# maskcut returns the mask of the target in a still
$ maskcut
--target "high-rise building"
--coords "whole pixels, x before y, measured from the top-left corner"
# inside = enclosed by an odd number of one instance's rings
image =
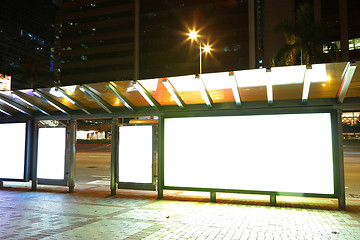
[[[0,74],[6,74],[10,66],[18,65],[20,58],[30,54],[35,54],[45,61],[49,63],[49,68],[52,68],[53,60],[53,52],[52,52],[54,36],[54,26],[55,14],[57,9],[51,0],[19,0],[15,1],[11,0],[0,0]],[[26,87],[16,76],[12,76],[12,88],[14,89]]]
[[[124,0],[120,1],[116,0],[64,0],[63,3],[61,38],[62,49],[61,54],[61,74],[62,84],[70,84],[90,82],[97,82],[111,80],[119,80],[132,78],[133,70],[133,62],[134,18],[134,5],[132,0]]]

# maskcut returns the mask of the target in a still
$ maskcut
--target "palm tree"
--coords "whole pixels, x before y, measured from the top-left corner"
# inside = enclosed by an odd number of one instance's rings
[[[284,33],[286,42],[284,46],[277,50],[272,59],[272,65],[274,66],[278,65],[280,61],[284,59],[286,65],[303,64],[301,65],[316,63],[323,60],[322,46],[325,45],[333,56],[338,50],[334,42],[331,42],[330,38],[332,34],[331,28],[324,24],[316,24],[314,20],[313,8],[307,3],[299,6],[296,12],[296,17],[295,22],[289,20],[285,20],[278,25],[275,29],[276,32]]]
[[[10,67],[9,70],[10,74],[18,77],[22,80],[24,85],[32,89],[35,87],[45,87],[54,85],[56,82],[56,75],[49,70],[49,64],[38,56],[34,54],[30,54],[20,59],[20,64],[14,67]]]

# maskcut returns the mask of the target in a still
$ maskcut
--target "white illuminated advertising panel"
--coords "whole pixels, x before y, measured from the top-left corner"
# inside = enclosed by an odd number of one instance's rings
[[[65,157],[66,135],[66,128],[39,128],[38,145],[38,152],[37,175],[38,178],[47,179],[65,179]]]
[[[123,126],[119,127],[119,167],[118,165],[119,173],[119,182],[144,183],[152,183],[152,158],[153,160],[152,145],[153,142],[152,137],[152,126],[145,125],[143,126]]]
[[[333,163],[331,126],[331,118],[329,113],[314,113],[310,114],[291,114],[244,116],[199,117],[183,118],[165,118],[164,160],[165,186],[212,188],[270,191],[328,194],[334,194]]]
[[[26,128],[26,123],[7,123],[5,124],[1,123],[0,126],[0,174],[0,178],[17,179],[24,179],[25,157],[25,150]]]

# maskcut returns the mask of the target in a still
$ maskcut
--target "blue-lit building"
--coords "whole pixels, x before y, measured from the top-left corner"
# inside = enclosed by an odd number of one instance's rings
[[[47,62],[49,62],[49,67],[52,71],[54,62],[54,45],[55,15],[58,8],[53,3],[51,0],[21,0],[17,1],[7,0],[2,0],[0,3],[0,73],[5,75],[8,71],[8,67],[19,64],[20,58],[30,54],[35,54]],[[12,76],[12,88],[15,89],[25,87],[16,76]]]

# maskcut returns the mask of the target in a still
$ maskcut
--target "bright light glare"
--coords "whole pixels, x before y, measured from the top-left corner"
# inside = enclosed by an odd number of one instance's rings
[[[39,128],[38,145],[38,153],[37,176],[38,178],[47,179],[64,179],[65,169],[65,156],[66,134],[66,128]]]
[[[121,126],[119,129],[119,182],[146,183],[152,183],[152,126],[145,125],[143,126]]]
[[[198,36],[197,32],[195,30],[191,30],[189,34],[188,34],[190,39],[195,40]]]
[[[204,48],[204,52],[209,53],[211,50],[211,46],[209,45],[205,45]]]
[[[212,188],[291,192],[329,194],[334,194],[332,143],[331,130],[331,121],[329,113],[270,115],[248,116],[205,117],[183,118],[165,118],[165,132],[164,161],[165,186]]]
[[[24,179],[25,157],[25,147],[26,127],[26,123],[9,123],[7,124],[0,124],[0,130],[1,134],[0,143],[0,149],[1,153],[0,162],[0,178],[17,179]]]

